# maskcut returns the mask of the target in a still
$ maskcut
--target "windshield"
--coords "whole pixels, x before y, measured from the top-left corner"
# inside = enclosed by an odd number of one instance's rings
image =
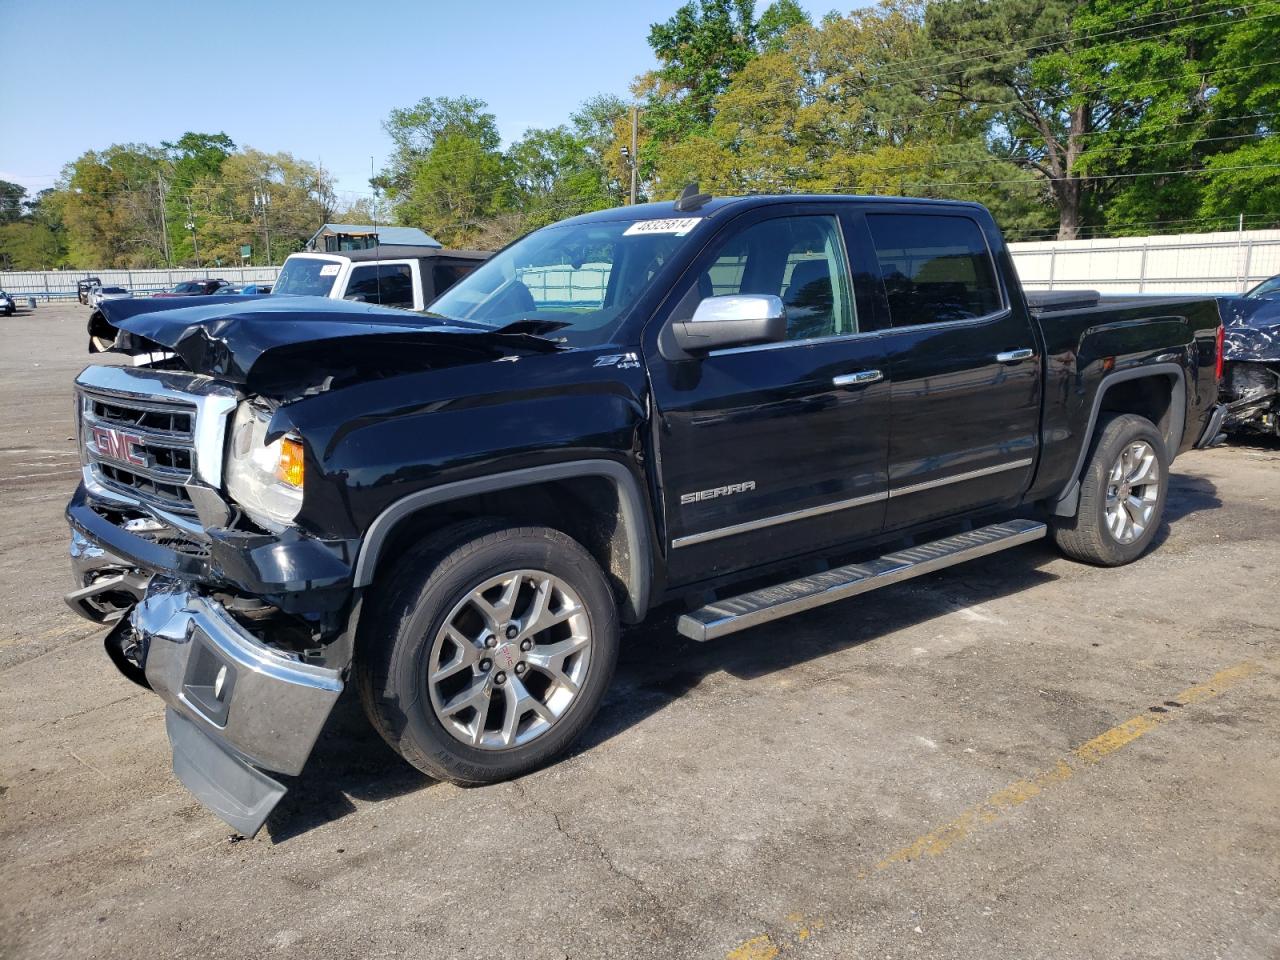
[[[599,222],[547,227],[525,237],[457,283],[431,304],[430,313],[500,328],[521,321],[549,321],[564,325],[548,336],[577,347],[608,343],[626,312],[642,294],[700,218],[687,218],[680,220]]]
[[[338,262],[298,257],[287,259],[272,288],[272,294],[328,297],[341,266]]]
[[[1280,298],[1280,276],[1276,276],[1264,281],[1251,290],[1245,295],[1247,298],[1260,299],[1268,299],[1273,297]]]
[[[181,294],[200,293],[204,291],[204,284],[195,282],[186,282],[177,284],[174,288],[172,292]]]

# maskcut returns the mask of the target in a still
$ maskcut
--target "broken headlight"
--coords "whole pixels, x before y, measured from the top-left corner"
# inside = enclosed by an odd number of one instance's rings
[[[302,505],[304,471],[303,448],[299,438],[286,435],[268,443],[266,439],[270,413],[245,400],[238,406],[232,423],[225,470],[228,493],[254,521],[269,528],[281,526],[294,520]]]

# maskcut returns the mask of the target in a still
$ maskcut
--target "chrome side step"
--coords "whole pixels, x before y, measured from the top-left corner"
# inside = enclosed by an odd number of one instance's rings
[[[867,562],[847,565],[709,604],[680,618],[677,625],[679,633],[696,641],[702,642],[864,593],[1041,538],[1048,533],[1043,522],[1019,519],[995,524],[895,552]]]

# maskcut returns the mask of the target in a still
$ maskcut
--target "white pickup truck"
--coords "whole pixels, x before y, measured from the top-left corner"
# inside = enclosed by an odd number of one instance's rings
[[[490,256],[488,252],[390,245],[381,245],[370,249],[335,252],[296,253],[287,257],[270,295],[305,295],[357,301],[421,311],[449,287],[473,271]]]

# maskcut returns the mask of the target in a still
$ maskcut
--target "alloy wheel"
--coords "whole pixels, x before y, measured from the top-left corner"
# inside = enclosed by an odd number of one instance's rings
[[[474,748],[500,750],[521,746],[545,734],[573,704],[583,686],[591,662],[592,636],[586,607],[578,593],[563,580],[542,570],[516,570],[493,577],[477,585],[452,609],[434,639],[428,659],[427,681],[432,707],[441,724],[456,739]]]
[[[1160,491],[1160,468],[1154,448],[1145,440],[1136,440],[1126,445],[1108,473],[1105,507],[1106,525],[1110,534],[1118,543],[1127,544],[1137,540],[1147,530],[1158,503]]]

